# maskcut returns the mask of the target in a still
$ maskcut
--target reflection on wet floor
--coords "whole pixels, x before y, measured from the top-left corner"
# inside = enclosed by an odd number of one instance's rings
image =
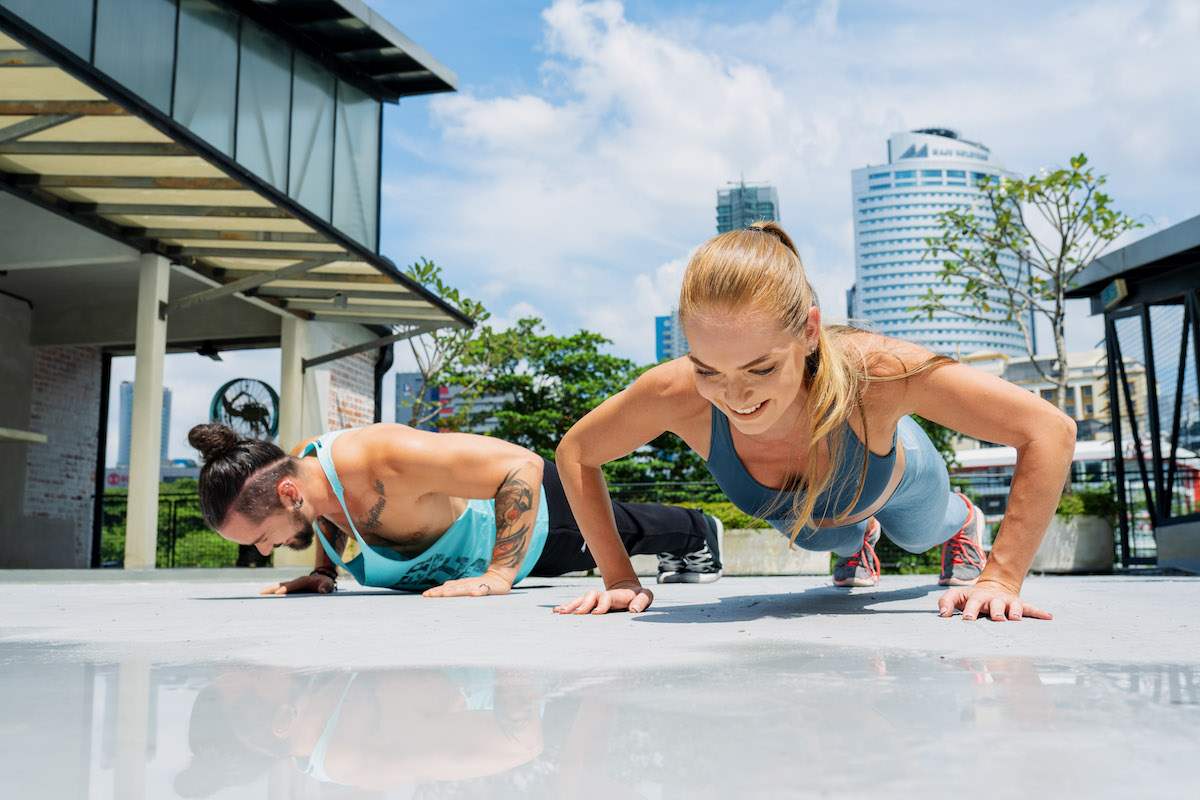
[[[1047,663],[1018,658],[967,659],[838,649],[754,648],[723,655],[720,668],[539,673],[480,668],[302,671],[253,665],[165,666],[134,658],[119,664],[91,663],[61,652],[0,649],[0,773],[7,797],[67,798],[256,797],[286,798],[601,797],[611,798],[772,797],[876,791],[997,796],[1052,793],[1138,796],[1189,782],[1200,723],[1200,666]]]

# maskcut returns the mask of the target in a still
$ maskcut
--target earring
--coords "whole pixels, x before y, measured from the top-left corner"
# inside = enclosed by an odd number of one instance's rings
[[[302,505],[303,501],[303,499],[301,498],[295,502],[292,509],[298,511]]]

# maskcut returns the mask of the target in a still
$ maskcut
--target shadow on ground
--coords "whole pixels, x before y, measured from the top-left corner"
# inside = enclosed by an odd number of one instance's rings
[[[637,617],[640,622],[685,624],[692,623],[718,623],[748,621],[763,618],[795,618],[817,615],[906,614],[937,614],[936,605],[931,603],[928,608],[874,608],[882,604],[925,597],[944,588],[935,583],[887,591],[852,592],[832,586],[813,587],[800,592],[757,595],[749,595],[721,598],[718,602],[667,608],[656,610],[652,608]]]

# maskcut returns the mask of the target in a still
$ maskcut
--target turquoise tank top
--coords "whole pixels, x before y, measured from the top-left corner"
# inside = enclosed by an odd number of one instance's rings
[[[368,545],[359,534],[346,505],[343,488],[333,463],[332,444],[344,431],[333,431],[308,444],[301,456],[316,455],[326,477],[346,516],[360,551],[354,559],[344,562],[324,536],[318,523],[314,521],[313,528],[325,552],[334,563],[347,570],[361,585],[410,591],[421,591],[454,579],[482,575],[491,563],[496,535],[494,500],[470,499],[464,512],[437,540],[421,553],[410,556],[401,554],[389,547]],[[539,506],[528,550],[514,581],[514,585],[530,573],[542,553],[549,527],[548,510],[544,491],[539,494]]]

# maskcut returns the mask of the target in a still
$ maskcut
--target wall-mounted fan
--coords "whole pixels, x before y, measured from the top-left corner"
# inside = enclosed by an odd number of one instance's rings
[[[237,378],[226,383],[214,395],[210,408],[210,421],[225,424],[246,438],[273,439],[278,432],[279,396],[273,388],[261,380],[249,378]]]

